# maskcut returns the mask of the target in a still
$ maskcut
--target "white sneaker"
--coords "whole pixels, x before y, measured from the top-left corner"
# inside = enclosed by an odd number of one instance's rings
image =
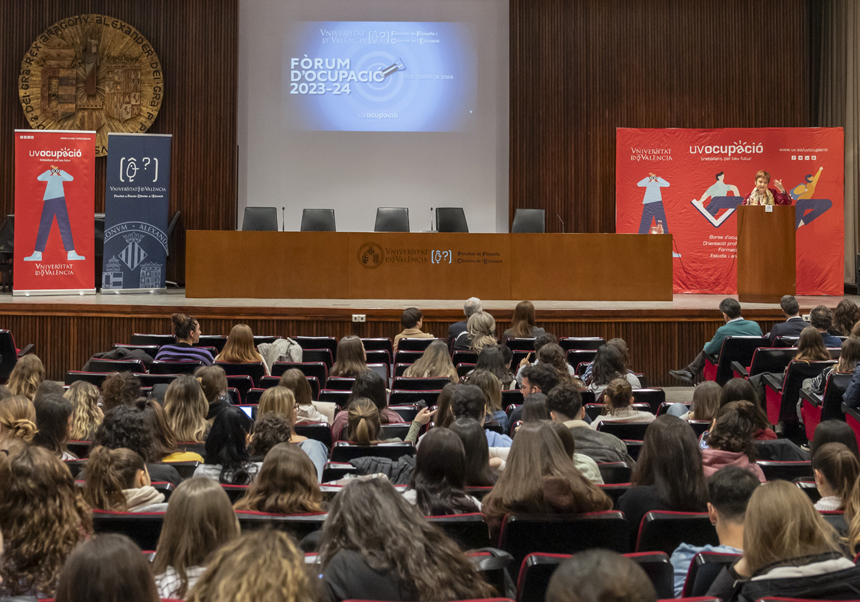
[[[70,261],[81,260],[85,260],[85,257],[77,254],[74,249],[70,251],[68,251],[67,256],[67,260]]]
[[[42,259],[42,252],[37,251],[33,251],[35,252],[30,256],[24,258],[24,261],[41,261]]]

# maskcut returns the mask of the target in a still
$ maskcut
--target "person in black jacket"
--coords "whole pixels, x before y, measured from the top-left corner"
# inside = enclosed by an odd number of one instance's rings
[[[787,321],[774,325],[768,336],[772,345],[775,339],[780,336],[798,337],[800,333],[808,324],[799,314],[800,309],[799,304],[794,296],[790,295],[785,295],[781,298],[780,305]]]

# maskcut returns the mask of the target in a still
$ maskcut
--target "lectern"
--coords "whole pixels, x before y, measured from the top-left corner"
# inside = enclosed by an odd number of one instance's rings
[[[779,302],[783,295],[796,295],[796,265],[795,210],[794,206],[776,206],[739,206],[737,224],[737,287],[740,302]]]

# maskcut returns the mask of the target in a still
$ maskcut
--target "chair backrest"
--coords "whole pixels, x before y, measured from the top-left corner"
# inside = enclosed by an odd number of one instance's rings
[[[845,416],[841,408],[843,400],[843,395],[851,381],[854,373],[839,373],[831,371],[828,375],[822,400],[822,404],[821,421],[832,419],[845,421]]]
[[[236,514],[242,531],[271,528],[289,533],[299,541],[311,533],[322,528],[326,517],[326,513],[318,513],[287,515],[248,511],[237,511]]]
[[[660,407],[666,400],[666,395],[664,390],[660,388],[642,388],[633,390],[634,402],[637,403],[647,403],[650,409],[650,411],[656,415]]]
[[[247,492],[250,486],[246,485],[238,485],[226,484],[222,483],[221,485],[222,489],[226,492],[230,501],[234,504],[242,498]]]
[[[277,210],[275,207],[259,207],[247,206],[244,211],[242,231],[278,231]]]
[[[272,376],[280,378],[287,371],[291,369],[298,369],[306,376],[311,376],[316,377],[320,384],[324,387],[328,374],[328,370],[325,362],[303,362],[299,363],[289,362],[275,362],[272,366]]]
[[[586,350],[596,350],[607,342],[601,337],[564,337],[559,339],[558,343],[565,351],[573,349]]]
[[[223,349],[228,338],[224,335],[200,335],[198,341],[195,345],[195,347],[214,347],[219,354]]]
[[[266,374],[265,366],[262,362],[254,363],[231,363],[218,361],[214,364],[222,368],[227,376],[233,376],[246,375],[250,377],[254,383],[258,383]]]
[[[605,484],[619,484],[630,483],[631,480],[632,470],[625,462],[608,462],[606,463],[598,463],[598,468]]]
[[[176,340],[175,335],[169,334],[159,334],[135,333],[130,336],[130,343],[133,345],[155,345],[159,346],[175,344]]]
[[[329,402],[334,403],[342,408],[346,408],[346,403],[352,391],[333,390],[327,389],[323,389],[318,392],[317,400],[323,402]]]
[[[632,484],[628,483],[615,483],[607,484],[597,485],[603,492],[613,500],[614,508],[617,509],[618,501],[621,496],[632,488]]]
[[[458,350],[454,350],[452,356],[452,360],[455,366],[463,363],[467,363],[476,364],[478,355],[475,351]]]
[[[406,422],[410,422],[414,420],[419,411],[419,407],[413,404],[401,405],[390,404],[389,409],[395,412]]]
[[[128,351],[142,351],[147,354],[151,357],[154,358],[158,351],[159,347],[156,345],[143,345],[121,344],[114,344],[114,349],[124,349]]]
[[[241,400],[245,400],[250,390],[254,385],[252,378],[247,375],[226,375],[228,386],[237,389]]]
[[[105,379],[113,373],[105,372],[99,372],[67,371],[64,381],[64,385],[70,385],[78,381],[84,381],[94,385],[100,388]]]
[[[427,521],[441,528],[448,536],[459,544],[464,551],[484,548],[490,545],[489,538],[489,530],[484,515],[480,513],[440,516],[428,516]]]
[[[383,380],[386,388],[389,388],[390,366],[390,362],[378,363],[367,362],[367,368],[380,376]],[[369,356],[373,353],[378,353],[387,355],[388,351],[373,351],[366,354]]]
[[[387,350],[380,349],[376,350],[365,350],[366,362],[368,365],[373,364],[391,364],[392,353]]]
[[[502,390],[502,407],[506,408],[511,405],[520,405],[524,403],[524,397],[522,391],[518,389],[513,389],[509,390]]]
[[[143,361],[138,359],[134,360],[129,359],[127,360],[91,359],[87,362],[90,371],[97,372],[131,372],[137,374],[146,373],[147,371]]]
[[[461,207],[439,207],[435,208],[436,226],[437,232],[459,232],[468,233],[469,231],[464,209]]]
[[[137,374],[136,377],[141,381],[141,387],[152,387],[158,384],[169,384],[179,376],[179,374],[153,374]]]
[[[335,214],[333,209],[307,209],[303,209],[300,231],[304,232],[309,231],[321,231],[332,232],[336,231]]]
[[[326,445],[330,449],[333,443],[331,428],[327,423],[297,423],[292,427],[295,434],[319,441]]]
[[[401,338],[398,343],[398,350],[409,351],[418,351],[423,352],[430,344],[439,339],[431,338]]]
[[[70,440],[65,443],[68,450],[79,458],[87,458],[92,445],[92,441],[86,441]]]
[[[152,361],[149,372],[152,374],[171,374],[175,375],[182,374],[193,374],[195,370],[204,364],[200,361]]]
[[[511,233],[545,233],[545,210],[541,209],[531,209],[517,208],[511,228]]]
[[[320,348],[322,349],[303,349],[303,362],[323,362],[330,370],[334,362],[333,355],[330,349]]]
[[[426,403],[428,407],[435,405],[437,401],[438,397],[441,393],[441,389],[437,390],[420,391],[398,390],[391,390],[389,398],[389,402],[392,406],[409,405],[416,404],[422,401]]]
[[[98,510],[92,510],[93,529],[96,534],[110,533],[125,535],[133,541],[143,550],[156,550],[164,520],[164,513],[113,512]]]
[[[754,350],[749,369],[749,376],[764,373],[780,373],[784,371],[797,352],[797,348],[779,348],[761,347]]]
[[[716,578],[723,569],[739,559],[740,555],[709,552],[701,552],[694,557],[688,571],[683,591],[683,597],[696,597],[705,595]]]
[[[793,481],[798,478],[814,478],[811,461],[771,461],[759,460],[757,463],[768,481],[779,480]]]
[[[361,340],[366,352],[369,351],[383,350],[388,351],[390,357],[393,357],[393,344],[391,338],[361,338]]]
[[[408,208],[396,207],[381,207],[377,208],[374,232],[410,232],[409,217],[409,212]]]
[[[405,440],[411,426],[411,423],[390,423],[390,424],[381,424],[381,439],[386,440],[394,438]]]
[[[800,337],[792,336],[779,336],[774,339],[773,343],[773,347],[787,348],[792,347],[796,348]]]
[[[505,345],[512,351],[526,351],[530,352],[534,351],[534,345],[535,337],[525,337],[523,338],[510,338],[505,341]],[[515,361],[513,365],[518,365]]]
[[[728,336],[723,341],[717,366],[716,381],[721,387],[733,377],[733,371],[731,365],[733,361],[737,361],[744,366],[749,366],[753,355],[756,349],[760,347],[767,347],[770,345],[768,337],[742,336]]]
[[[636,551],[662,551],[670,554],[682,543],[700,546],[710,544],[716,546],[719,542],[716,532],[710,521],[707,513],[673,512],[668,511],[653,511],[647,513],[643,518],[639,528]]]
[[[356,381],[355,377],[329,377],[326,382],[326,389],[332,390],[351,391]]]
[[[398,350],[395,355],[394,360],[394,364],[401,364],[410,365],[414,363],[423,356],[423,351]],[[400,376],[398,373],[396,376]]]
[[[418,391],[439,390],[451,383],[451,379],[442,377],[440,378],[435,377],[425,378],[395,377],[392,383],[392,388],[398,390],[409,390]]]
[[[774,396],[769,393],[766,399],[768,417],[774,425],[783,420],[791,422],[797,420],[796,407],[803,381],[808,378],[812,378],[820,374],[823,369],[835,363],[834,361],[823,361],[809,362],[792,360],[789,364],[782,384],[782,388],[778,403],[775,402]]]
[[[597,431],[605,432],[614,435],[620,439],[644,441],[645,432],[651,422],[631,422],[609,421],[601,421],[597,426]]]
[[[472,363],[460,363],[456,365],[458,377],[461,378],[469,373],[475,369],[476,364]]]
[[[412,443],[399,442],[389,443],[382,443],[366,446],[342,441],[334,442],[331,454],[331,462],[347,462],[355,458],[373,456],[388,458],[392,460],[396,460],[405,455],[414,455],[415,449]]]
[[[505,517],[500,534],[499,547],[514,557],[514,567],[520,566],[527,555],[536,552],[568,554],[592,548],[610,549],[620,553],[627,552],[629,533],[627,522],[622,513],[615,510],[577,515],[544,515],[510,514]]]
[[[597,351],[595,350],[589,350],[571,349],[566,351],[566,357],[568,364],[576,368],[583,363],[590,363],[594,361]]]
[[[338,340],[337,338],[328,336],[297,336],[293,338],[300,346],[303,350],[308,349],[328,349],[331,353],[332,360],[336,360],[336,355]],[[304,362],[310,361],[304,358],[303,357]]]
[[[821,511],[820,513],[823,519],[827,522],[843,537],[847,536],[849,530],[849,526],[842,511]]]

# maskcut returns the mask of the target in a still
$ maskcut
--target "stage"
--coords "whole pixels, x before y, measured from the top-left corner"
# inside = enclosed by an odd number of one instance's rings
[[[34,343],[51,379],[62,380],[67,370],[80,369],[93,353],[111,349],[114,343],[128,342],[133,332],[170,333],[170,313],[182,311],[198,318],[204,333],[227,334],[235,323],[248,323],[257,335],[279,335],[393,337],[401,330],[399,321],[402,308],[416,306],[424,312],[424,330],[444,338],[449,324],[462,319],[463,300],[408,300],[376,299],[335,300],[323,299],[187,299],[183,289],[171,289],[161,294],[113,294],[13,297],[11,293],[0,294],[0,327],[11,330],[19,347]],[[687,365],[722,322],[717,306],[723,295],[674,295],[672,302],[543,301],[534,300],[538,325],[558,336],[582,336],[623,337],[628,343],[635,370],[645,373],[653,386],[673,385],[667,370]],[[743,304],[745,318],[758,321],[765,332],[783,317],[778,304]],[[515,301],[483,300],[484,308],[496,317],[498,334],[508,327]],[[803,314],[820,303],[834,309],[843,297],[798,296]],[[353,315],[364,315],[366,322],[353,322]],[[860,304],[860,295],[848,297]]]

